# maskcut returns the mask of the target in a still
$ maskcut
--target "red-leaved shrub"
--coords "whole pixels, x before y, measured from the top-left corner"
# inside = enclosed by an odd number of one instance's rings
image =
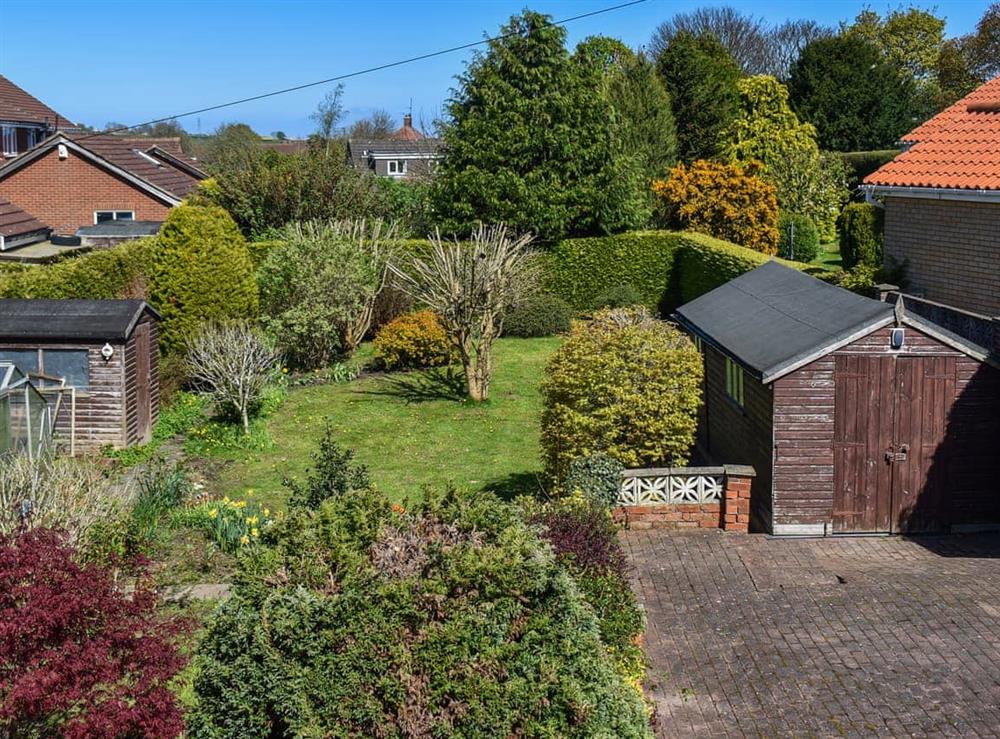
[[[535,522],[544,524],[543,535],[552,545],[557,555],[570,559],[574,567],[591,574],[614,574],[624,579],[627,569],[626,559],[617,535],[615,526],[606,509],[595,505],[573,502],[562,504],[556,504],[533,518]]]
[[[129,597],[116,588],[106,567],[76,562],[74,551],[60,534],[47,530],[34,530],[16,538],[0,539],[0,736],[61,736],[67,739],[90,739],[118,737],[176,737],[183,729],[182,713],[167,683],[185,664],[173,642],[183,624],[159,618],[155,613],[156,593],[142,585]]]

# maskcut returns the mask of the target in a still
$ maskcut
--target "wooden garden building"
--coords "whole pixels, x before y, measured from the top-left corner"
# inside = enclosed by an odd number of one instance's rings
[[[1000,450],[1000,372],[990,352],[906,311],[902,299],[895,306],[854,294],[772,261],[680,307],[674,317],[703,350],[705,365],[705,404],[698,442],[710,458],[723,463],[752,465],[757,471],[751,494],[751,524],[755,530],[788,535],[970,531],[1000,524],[1000,484],[996,473]]]
[[[96,452],[105,445],[118,448],[148,441],[158,414],[159,391],[158,374],[157,313],[142,300],[84,300],[2,299],[0,303],[0,362],[9,362],[31,378],[48,400],[54,434],[61,448],[72,453]]]

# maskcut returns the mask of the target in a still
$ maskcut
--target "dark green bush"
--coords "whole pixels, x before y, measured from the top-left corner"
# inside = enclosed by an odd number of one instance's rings
[[[883,227],[884,213],[882,209],[868,203],[849,203],[843,210],[837,220],[837,228],[840,244],[840,250],[843,267],[849,270],[861,264],[876,268],[882,267],[883,251]]]
[[[779,225],[780,237],[778,254],[785,259],[794,259],[799,262],[810,262],[815,259],[819,251],[820,239],[818,230],[814,222],[808,216],[792,213],[782,213],[779,219]]]
[[[621,478],[624,466],[621,462],[605,454],[598,453],[574,459],[569,465],[563,484],[564,489],[571,494],[579,491],[584,498],[607,508],[616,506],[621,485]]]
[[[113,248],[94,251],[65,259],[56,263],[0,272],[0,296],[8,298],[97,299],[146,298],[146,281],[151,273],[158,246],[158,239],[154,237],[135,240]]]
[[[246,242],[229,214],[220,207],[187,205],[182,204],[171,211],[158,238],[158,250],[150,284],[150,302],[164,317],[159,344],[164,353],[180,351],[205,320],[245,319],[256,316],[258,303],[257,284]]]
[[[626,284],[622,284],[611,287],[599,295],[595,301],[595,308],[623,308],[638,305],[644,305],[642,297],[636,289],[630,285]]]
[[[608,290],[629,284],[640,296],[639,302],[652,309],[659,308],[670,286],[674,263],[674,254],[681,234],[667,231],[628,232],[613,236],[562,240],[554,246],[546,261],[547,288],[565,300],[576,310],[583,311],[601,307],[601,298]]]
[[[334,438],[335,434],[331,425],[327,424],[319,444],[318,452],[313,455],[314,466],[308,471],[305,482],[286,479],[284,484],[291,491],[289,505],[294,508],[317,509],[327,498],[340,497],[352,491],[366,491],[371,485],[367,468],[363,465],[353,465],[354,451],[340,447]]]
[[[249,549],[243,557],[232,597],[217,610],[198,649],[194,687],[197,701],[188,718],[191,737],[246,736],[452,736],[651,737],[642,697],[619,674],[600,638],[601,626],[573,578],[516,510],[490,495],[433,497],[407,512],[374,492],[330,498],[316,512],[294,511],[262,535],[268,546]]]
[[[569,330],[573,314],[572,309],[563,299],[549,293],[539,293],[528,298],[504,316],[503,332],[505,336],[530,338],[548,336],[564,333]]]

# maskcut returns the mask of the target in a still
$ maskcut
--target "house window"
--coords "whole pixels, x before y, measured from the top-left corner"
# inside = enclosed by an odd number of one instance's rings
[[[407,172],[407,160],[388,160],[388,174],[393,175],[405,175]]]
[[[14,156],[18,153],[16,127],[5,125],[0,128],[0,137],[2,137],[2,151],[4,156]]]
[[[24,373],[36,373],[56,378],[64,378],[67,386],[72,386],[78,389],[86,389],[89,384],[89,364],[87,349],[31,349],[29,350],[0,350],[0,362],[10,362]]]
[[[726,357],[726,390],[727,396],[741,407],[744,407],[744,372],[742,368],[730,359]]]
[[[95,224],[98,224],[118,220],[134,220],[134,211],[115,211],[110,210],[106,211],[95,211]]]

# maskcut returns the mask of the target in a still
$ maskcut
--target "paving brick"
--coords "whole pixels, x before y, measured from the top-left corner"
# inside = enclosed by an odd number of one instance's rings
[[[620,534],[632,566],[632,583],[649,617],[645,646],[650,663],[648,692],[659,709],[659,737],[1000,736],[1000,536],[784,540],[706,530],[632,530]]]

